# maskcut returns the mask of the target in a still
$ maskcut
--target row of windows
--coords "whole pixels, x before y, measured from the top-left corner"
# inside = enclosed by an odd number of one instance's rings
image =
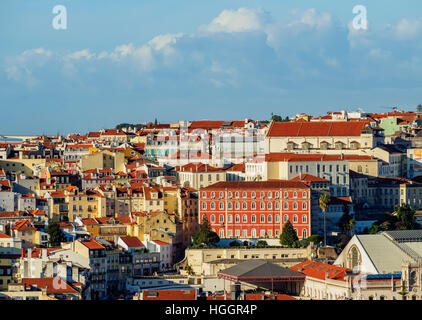
[[[273,210],[273,207],[276,210],[280,209],[280,203],[275,201],[274,207],[272,202],[268,202],[267,205],[263,202],[259,202],[259,209],[264,210]],[[298,210],[299,206],[298,202],[294,201],[292,205],[292,210]],[[219,201],[218,206],[219,210],[224,210],[224,201]],[[210,210],[216,210],[216,202],[210,202]],[[234,206],[234,210],[240,210],[240,203],[235,201]],[[248,210],[248,206],[247,202],[242,202],[242,210]],[[282,209],[289,210],[289,202],[284,202]],[[252,202],[250,208],[252,210],[256,210],[257,206],[256,202]],[[307,210],[307,202],[302,202],[301,207],[302,210]],[[227,206],[228,210],[233,210],[233,203],[229,201]],[[207,203],[202,201],[202,209],[207,211]]]
[[[234,232],[234,236],[237,237],[249,238],[249,237],[253,238],[257,238],[258,236],[257,230],[253,228],[250,233],[246,230],[235,230]],[[273,235],[273,230],[267,230],[263,229],[259,230],[259,237],[265,237],[267,236],[272,237]],[[308,237],[307,229],[302,229],[302,234],[299,234],[297,229],[294,229],[297,235],[302,238],[304,239]],[[218,233],[220,238],[224,238],[225,237],[225,233],[224,229],[221,229],[217,232],[214,228],[213,231]],[[228,229],[227,234],[228,237],[233,237],[233,230]],[[275,236],[279,236],[280,234],[280,230],[275,230]]]
[[[247,192],[243,192],[242,194],[242,198],[256,198],[258,193],[261,199],[266,197],[270,199],[273,198],[273,192],[269,191],[271,192],[261,192],[255,193],[257,192],[251,192],[249,197]],[[307,198],[307,191],[297,193],[299,192],[295,192],[297,191],[293,192],[293,198],[297,198],[301,194],[302,198]],[[279,192],[274,192],[274,198],[277,199],[281,196]],[[234,195],[235,199],[240,197],[240,193],[235,191]],[[222,191],[218,193],[220,199],[224,198],[224,192],[223,193]],[[202,198],[205,199],[207,198],[207,194],[208,193],[204,192],[202,194]],[[211,192],[211,198],[215,198],[216,197],[216,193],[215,192]],[[228,192],[228,198],[233,198],[233,194],[232,192]],[[284,198],[288,198],[288,192],[284,192]]]
[[[259,223],[273,223],[273,217],[271,214],[267,215],[259,215]],[[224,214],[219,214],[218,217],[218,222],[222,224],[224,223]],[[210,222],[215,225],[216,222],[216,215],[212,214],[210,217]],[[248,215],[244,214],[242,217],[242,223],[248,223]],[[227,223],[233,223],[233,215],[227,215]],[[240,223],[241,221],[240,215],[235,215],[234,218],[235,223]],[[298,215],[294,214],[293,217],[293,222],[298,224],[299,219]],[[275,224],[280,222],[280,215],[275,215],[274,220]],[[251,223],[256,223],[257,219],[256,215],[251,215]],[[302,218],[302,223],[307,223],[307,215],[303,213]],[[289,219],[287,214],[283,216],[283,221],[286,223]],[[206,214],[202,216],[202,222],[206,218]]]

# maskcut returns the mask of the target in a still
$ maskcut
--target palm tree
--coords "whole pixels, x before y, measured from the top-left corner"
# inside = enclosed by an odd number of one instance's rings
[[[326,210],[329,204],[330,200],[331,200],[329,195],[327,194],[322,194],[319,199],[319,206],[321,209],[323,213],[324,221],[324,248],[326,245]]]

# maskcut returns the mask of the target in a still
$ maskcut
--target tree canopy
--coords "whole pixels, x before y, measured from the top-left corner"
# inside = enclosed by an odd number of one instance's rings
[[[282,116],[271,113],[271,119],[269,120],[276,122],[286,122],[290,121],[289,117],[287,115],[283,120]]]
[[[53,247],[56,246],[60,246],[61,242],[63,242],[65,239],[63,231],[60,228],[60,226],[58,222],[50,222],[46,229],[46,233],[49,235],[49,245]]]
[[[342,233],[348,235],[353,233],[355,222],[352,216],[350,215],[349,210],[349,206],[346,204],[344,204],[343,207],[343,214],[338,223],[338,225]]]
[[[199,232],[193,236],[193,244],[194,246],[198,246],[202,244],[209,246],[214,244],[220,241],[220,239],[218,235],[213,231],[211,229],[208,222],[207,218],[205,217],[202,224],[201,224]]]
[[[375,234],[382,231],[403,230],[408,230],[419,229],[422,227],[415,221],[415,210],[409,205],[404,203],[399,206],[394,207],[395,212],[391,214],[392,213],[387,213],[380,219],[374,223],[372,225],[368,232],[371,234]]]
[[[299,240],[296,232],[293,227],[293,226],[289,220],[288,220],[283,227],[282,234],[281,232],[280,239],[280,244],[283,246],[292,247],[296,247],[300,244],[298,244],[298,240]]]

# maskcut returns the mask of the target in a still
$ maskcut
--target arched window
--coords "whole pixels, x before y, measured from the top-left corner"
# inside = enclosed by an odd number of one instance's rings
[[[267,219],[268,223],[272,223],[272,215],[270,215],[272,214],[268,215]]]
[[[284,202],[283,206],[285,210],[288,210],[288,203],[286,202]]]
[[[265,223],[265,215],[260,215],[260,223]]]
[[[306,215],[302,215],[302,223],[306,223],[307,221],[307,216]]]
[[[272,204],[270,201],[267,206],[268,210],[272,210]]]
[[[220,202],[219,205],[219,209],[222,210],[224,209],[224,202]]]
[[[230,215],[232,214],[228,215],[228,223],[232,223],[232,215]]]
[[[305,192],[303,192],[302,197],[305,198],[307,197],[307,193]]]
[[[293,195],[294,198],[297,198],[297,192],[294,192]]]
[[[206,208],[206,204],[204,201],[202,204],[202,209],[205,210]]]
[[[219,217],[219,221],[220,223],[224,223],[224,215],[220,214]]]
[[[279,215],[275,215],[275,222],[278,223],[279,223],[280,217]]]
[[[297,210],[298,206],[297,202],[294,202],[293,205],[293,209],[296,210]]]
[[[236,223],[240,223],[240,216],[239,215],[235,215],[235,221]]]
[[[302,210],[307,210],[307,202],[303,201],[305,202],[302,202]]]
[[[214,210],[215,208],[215,203],[213,202],[211,202],[211,210]]]
[[[220,192],[219,195],[220,199],[221,198],[225,197],[223,196],[223,192]]]
[[[268,198],[272,198],[272,192],[268,192]]]
[[[278,210],[279,210],[279,202],[276,202],[275,205],[275,209]]]
[[[243,192],[243,198],[247,198],[247,193],[245,192]]]
[[[232,210],[233,207],[231,202],[228,202],[228,209],[231,210]]]
[[[303,229],[302,232],[302,237],[303,239],[307,238],[307,229]]]
[[[286,222],[288,221],[288,215],[284,215],[284,219],[283,217],[285,223]]]
[[[210,216],[211,222],[211,223],[215,223],[215,215],[214,214]]]
[[[256,223],[256,216],[254,215],[251,216],[251,221],[252,223]]]
[[[247,208],[247,203],[245,202],[243,202],[242,206],[243,210],[246,210]]]
[[[256,208],[256,203],[254,202],[252,202],[251,206],[252,210],[255,210]]]
[[[220,229],[219,232],[219,236],[220,238],[224,238],[224,229]]]
[[[261,210],[265,210],[265,203],[263,202],[260,203],[260,208]]]
[[[215,198],[215,193],[213,191],[211,194],[211,198]]]
[[[240,209],[240,206],[239,202],[236,202],[235,204],[235,208],[236,210]]]
[[[298,222],[298,216],[295,214],[293,217],[293,222],[296,223]]]
[[[235,195],[236,198],[239,198],[239,192],[236,192]]]
[[[252,194],[252,198],[255,198],[256,196],[255,192],[252,192],[251,196]]]
[[[245,213],[242,218],[242,222],[245,223],[247,223],[247,216]]]
[[[204,215],[206,214],[202,215],[202,222],[207,219],[206,215]]]

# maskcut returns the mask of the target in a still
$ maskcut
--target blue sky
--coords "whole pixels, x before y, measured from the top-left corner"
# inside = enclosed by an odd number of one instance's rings
[[[331,110],[362,108],[368,111],[388,111],[385,107],[398,105],[405,109],[413,109],[422,99],[422,4],[417,1],[348,1],[316,0],[312,1],[248,0],[153,0],[89,0],[42,0],[38,1],[6,0],[0,2],[0,66],[0,134],[28,134],[84,132],[114,126],[121,122],[138,123],[157,119],[162,122],[197,119],[268,119],[271,113],[292,116],[300,112],[323,114]],[[369,25],[368,30],[353,30],[351,23],[354,17],[352,10],[355,5],[366,5]],[[53,7],[59,4],[67,8],[67,30],[56,30],[52,28]]]

